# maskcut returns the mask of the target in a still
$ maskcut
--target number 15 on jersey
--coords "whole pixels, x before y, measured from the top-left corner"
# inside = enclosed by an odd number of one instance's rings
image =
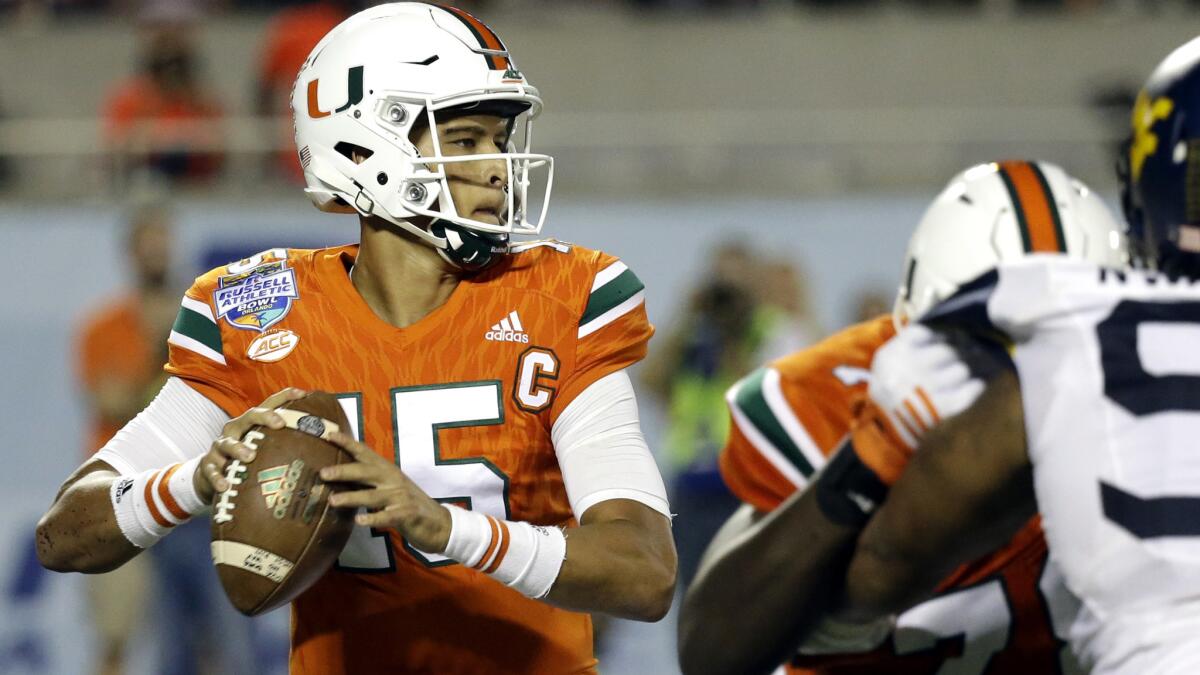
[[[498,380],[439,385],[394,388],[389,393],[395,443],[394,460],[407,476],[438,502],[450,502],[506,520],[510,518],[508,499],[509,478],[484,457],[442,459],[439,434],[442,429],[503,424],[502,384]],[[336,564],[338,569],[351,572],[374,573],[394,571],[396,567],[389,533],[357,526]],[[357,438],[363,442],[361,393],[337,395]],[[443,556],[421,553],[406,545],[406,550],[427,566],[456,564]]]

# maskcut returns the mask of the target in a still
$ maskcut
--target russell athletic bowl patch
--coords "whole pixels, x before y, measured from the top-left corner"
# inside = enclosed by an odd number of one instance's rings
[[[224,318],[232,327],[262,332],[283,319],[291,309],[293,301],[299,298],[294,271],[287,267],[286,261],[275,261],[256,267],[249,271],[220,277],[218,289],[213,293],[219,319]]]

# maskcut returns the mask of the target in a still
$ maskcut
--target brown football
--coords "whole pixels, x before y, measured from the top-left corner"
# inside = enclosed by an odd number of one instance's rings
[[[212,520],[212,554],[222,586],[234,606],[245,615],[258,615],[290,602],[326,572],[340,553],[353,529],[354,509],[334,509],[327,504],[331,488],[317,476],[322,467],[352,461],[350,454],[322,438],[333,422],[345,433],[351,433],[348,421],[336,398],[326,392],[313,392],[278,409],[288,420],[288,428],[277,430],[255,426],[242,441],[256,448],[256,457],[249,463],[231,461],[223,474],[232,484],[229,490],[216,494]]]

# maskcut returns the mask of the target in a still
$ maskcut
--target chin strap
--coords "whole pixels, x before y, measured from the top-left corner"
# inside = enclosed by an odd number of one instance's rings
[[[496,262],[508,251],[508,235],[476,232],[447,221],[438,219],[429,225],[430,234],[446,241],[446,246],[437,248],[438,253],[448,262],[466,271],[475,272],[482,270]]]

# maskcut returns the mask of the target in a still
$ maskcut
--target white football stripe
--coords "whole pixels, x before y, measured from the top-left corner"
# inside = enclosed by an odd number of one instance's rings
[[[168,343],[186,349],[205,357],[222,365],[226,365],[226,361],[224,355],[217,352],[206,345],[190,337],[172,330],[169,335]]]
[[[185,295],[182,299],[181,306],[194,312],[202,316],[211,322],[215,324],[216,322],[212,313],[211,308],[207,303],[194,299]]]
[[[582,338],[600,329],[618,319],[625,314],[644,303],[644,291],[639,291],[625,301],[591,320],[585,324],[581,325],[578,332],[578,338]]]
[[[772,413],[782,426],[793,442],[802,452],[815,471],[824,466],[827,461],[825,456],[796,416],[782,391],[780,374],[775,368],[768,368],[763,379],[763,395]]]
[[[267,578],[274,582],[279,583],[285,580],[294,566],[292,562],[271,552],[244,543],[228,541],[213,541],[210,546],[214,564],[222,564],[245,570]]]
[[[802,488],[807,484],[808,480],[791,461],[764,436],[737,405],[736,398],[738,392],[743,383],[738,383],[725,394],[734,422],[738,428],[747,439],[769,463],[796,487]]]
[[[618,260],[611,265],[597,273],[591,290],[593,292],[621,274],[628,269],[624,263]]]
[[[514,309],[509,316],[514,331],[519,332],[523,332],[524,330],[518,315]]]

